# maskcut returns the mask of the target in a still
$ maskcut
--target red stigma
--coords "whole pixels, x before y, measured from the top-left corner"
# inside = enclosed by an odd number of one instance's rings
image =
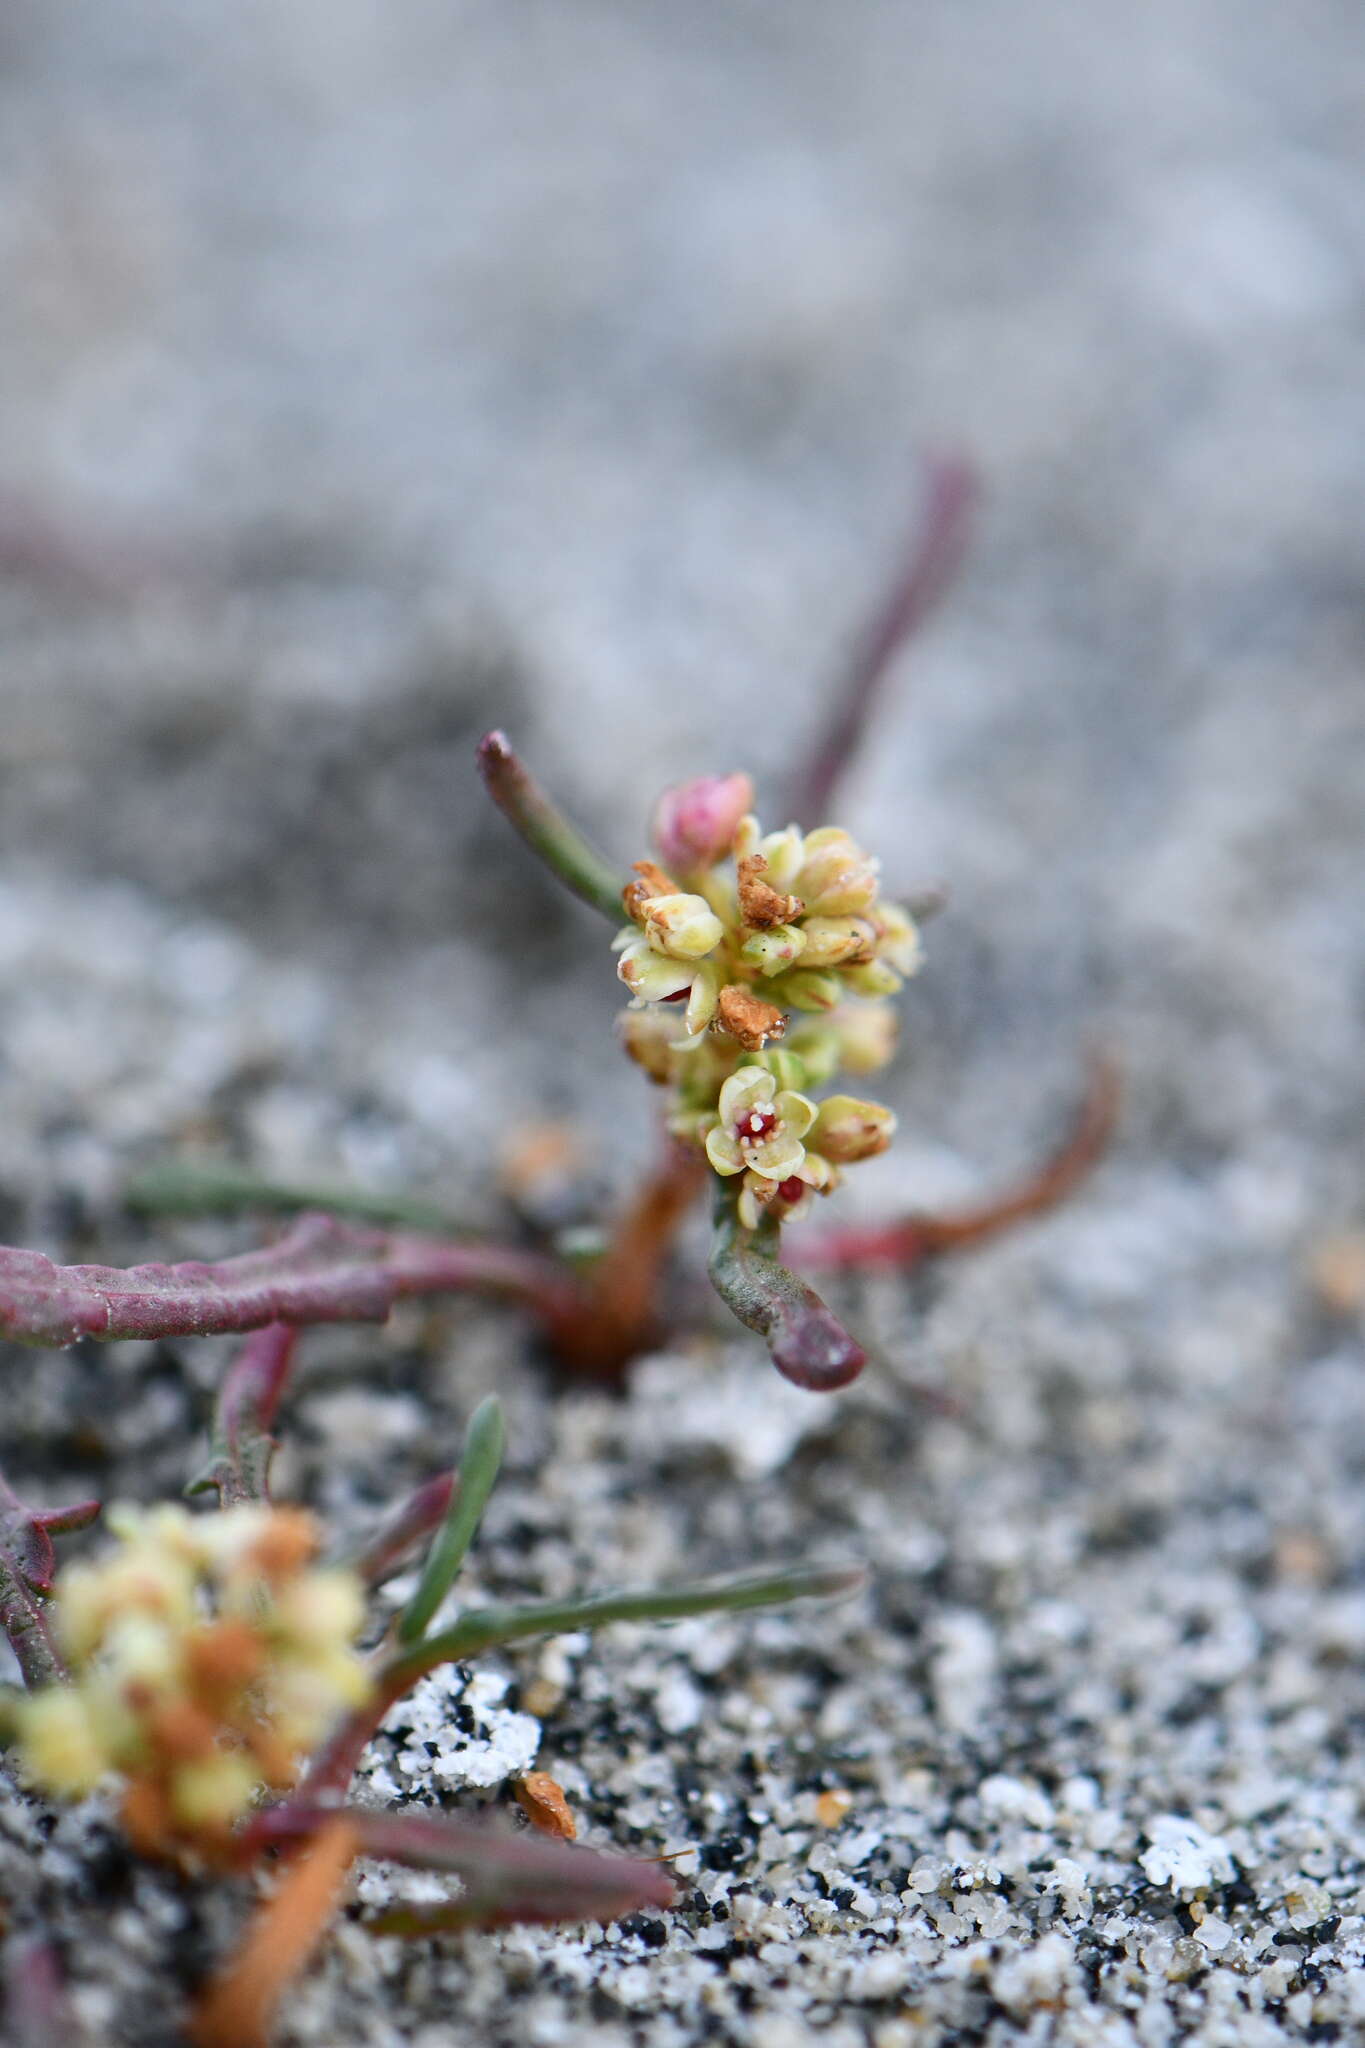
[[[759,1105],[750,1110],[740,1119],[736,1129],[736,1139],[742,1145],[759,1143],[773,1132],[780,1120],[774,1109]]]
[[[793,1175],[779,1183],[776,1191],[777,1199],[786,1204],[793,1205],[800,1200],[806,1191],[806,1184],[798,1175]]]

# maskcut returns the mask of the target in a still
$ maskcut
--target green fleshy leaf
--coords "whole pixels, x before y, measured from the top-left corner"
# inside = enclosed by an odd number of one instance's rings
[[[448,1511],[429,1549],[417,1591],[399,1619],[396,1633],[401,1644],[417,1643],[451,1587],[472,1542],[498,1476],[506,1441],[505,1419],[500,1401],[490,1394],[476,1409],[468,1426],[457,1486],[453,1489]]]
[[[666,1587],[572,1597],[560,1601],[470,1610],[449,1628],[414,1645],[384,1670],[381,1684],[394,1696],[438,1665],[471,1657],[489,1649],[529,1637],[595,1628],[614,1622],[666,1622],[700,1614],[786,1604],[802,1598],[838,1598],[854,1592],[866,1581],[863,1567],[796,1567],[776,1572],[751,1574]]]

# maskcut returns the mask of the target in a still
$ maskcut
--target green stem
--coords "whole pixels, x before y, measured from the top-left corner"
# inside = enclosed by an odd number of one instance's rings
[[[524,766],[501,731],[486,734],[478,749],[479,764],[488,793],[530,848],[569,890],[590,906],[619,924],[624,915],[622,903],[623,878],[564,817]]]
[[[739,1179],[716,1176],[713,1244],[708,1273],[717,1292],[739,1321],[765,1338],[774,1363],[785,1378],[812,1391],[831,1391],[849,1383],[862,1369],[867,1357],[813,1289],[782,1265],[777,1256],[781,1229],[771,1217],[765,1217],[757,1233],[744,1230],[738,1218]]]
[[[471,1610],[450,1628],[388,1658],[374,1670],[374,1692],[368,1701],[344,1720],[310,1762],[296,1796],[305,1799],[330,1799],[343,1796],[365,1747],[393,1705],[424,1675],[443,1664],[463,1659],[491,1647],[538,1635],[570,1632],[618,1621],[666,1621],[704,1613],[779,1604],[806,1597],[835,1598],[857,1591],[867,1576],[862,1567],[794,1567],[785,1571],[682,1586],[569,1598],[563,1601]]]
[[[856,1591],[866,1578],[862,1567],[794,1567],[777,1573],[744,1575],[725,1580],[575,1597],[557,1601],[471,1610],[452,1626],[395,1657],[379,1675],[383,1692],[396,1699],[429,1670],[526,1637],[573,1632],[621,1621],[664,1622],[716,1611],[733,1611],[786,1603],[802,1598],[833,1598]]]

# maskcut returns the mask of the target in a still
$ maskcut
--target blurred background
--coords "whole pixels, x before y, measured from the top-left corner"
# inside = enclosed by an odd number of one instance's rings
[[[1020,1155],[1067,1090],[1085,1037],[1118,1039],[1137,1079],[1133,1128],[1196,1160],[1250,1144],[1269,1118],[1328,1135],[1361,1108],[1362,439],[1363,60],[1356,9],[1339,1],[1153,0],[1141,9],[1079,9],[1061,0],[741,0],[644,8],[614,0],[240,0],[238,5],[11,0],[0,21],[0,1028],[12,1187],[63,1162],[86,1190],[105,1172],[91,1129],[134,1151],[220,1138],[271,1166],[445,1182],[538,1103],[595,1118],[606,1162],[642,1143],[635,1075],[617,1071],[609,961],[590,915],[556,899],[482,800],[470,759],[479,731],[499,722],[613,854],[634,856],[656,788],[689,772],[747,766],[770,792],[819,723],[824,692],[915,532],[929,450],[965,451],[984,495],[966,575],[910,650],[840,808],[899,885],[947,881],[953,898],[909,1007],[912,1060],[892,1086],[916,1136],[886,1173],[949,1188],[968,1159]]]

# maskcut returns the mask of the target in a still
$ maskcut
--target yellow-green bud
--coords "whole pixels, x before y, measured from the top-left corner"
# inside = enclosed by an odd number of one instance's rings
[[[876,955],[903,976],[915,974],[922,963],[923,955],[918,927],[908,913],[897,904],[878,904],[873,920],[876,930]]]
[[[867,857],[847,833],[840,828],[826,827],[806,835],[804,843],[805,857],[794,887],[811,915],[840,916],[866,912],[877,897],[877,864]]]
[[[684,1038],[672,1040],[675,1047],[681,1046],[691,1048],[699,1044],[701,1036],[716,1013],[722,981],[721,967],[714,960],[703,960],[695,973],[683,1017]]]
[[[724,935],[724,926],[702,896],[680,892],[647,899],[642,906],[645,934],[655,951],[672,959],[682,961],[699,960],[715,949]]]
[[[895,1114],[882,1105],[845,1095],[839,1095],[827,1099],[820,1107],[810,1138],[810,1148],[837,1164],[852,1164],[885,1151],[890,1144],[896,1125]]]
[[[842,970],[845,984],[849,991],[862,997],[879,997],[894,994],[902,985],[902,977],[880,958],[866,963],[848,967]]]
[[[871,957],[876,938],[874,927],[865,919],[854,916],[813,916],[806,919],[801,928],[806,942],[803,963],[805,967],[816,969],[832,967],[859,957],[865,960]]]
[[[737,861],[759,853],[766,863],[763,879],[780,894],[789,891],[803,860],[806,843],[798,828],[793,826],[762,836],[757,820],[752,814],[741,819],[734,841],[734,851]]]
[[[792,925],[778,925],[755,933],[741,947],[741,957],[759,968],[764,975],[773,976],[783,974],[807,949],[807,935],[803,929]]]
[[[220,1749],[208,1758],[179,1765],[169,1783],[171,1803],[176,1820],[189,1830],[223,1830],[231,1826],[251,1803],[260,1781],[247,1758],[239,1751]]]
[[[809,971],[803,968],[784,976],[776,995],[781,1003],[806,1011],[818,1012],[831,1010],[839,1004],[842,992],[839,977],[833,973]]]
[[[641,939],[629,945],[621,952],[617,970],[619,977],[638,1002],[662,1002],[691,986],[692,974],[687,963],[672,960],[662,955],[645,940]]]
[[[764,1067],[775,1079],[778,1089],[804,1092],[811,1084],[806,1062],[786,1046],[767,1048],[751,1056],[753,1063]]]
[[[109,1758],[86,1701],[76,1689],[57,1685],[17,1701],[13,1710],[25,1774],[34,1783],[61,1796],[78,1797],[92,1790],[109,1767]]]
[[[864,1004],[850,1004],[830,1020],[837,1034],[835,1063],[860,1076],[877,1072],[889,1062],[895,1051],[899,1028],[897,1014],[885,1003],[873,1002]]]
[[[786,1048],[800,1057],[807,1073],[807,1087],[816,1088],[827,1085],[841,1065],[841,1034],[824,1021],[813,1019],[799,1024],[786,1040]]]

